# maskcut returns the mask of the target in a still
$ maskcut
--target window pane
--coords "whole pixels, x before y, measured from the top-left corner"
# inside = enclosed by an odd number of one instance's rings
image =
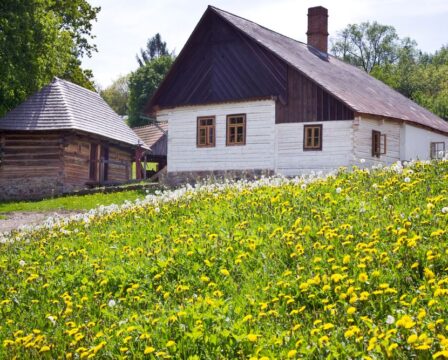
[[[199,128],[199,144],[204,145],[206,144],[206,130],[205,128],[201,128],[200,130]]]
[[[209,129],[209,138],[208,141],[209,139],[208,143],[210,144],[213,144],[214,142],[214,128],[212,127],[207,128]]]

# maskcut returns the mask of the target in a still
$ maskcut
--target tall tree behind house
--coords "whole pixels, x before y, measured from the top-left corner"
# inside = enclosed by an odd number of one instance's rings
[[[434,54],[425,54],[417,48],[417,43],[408,37],[400,38],[393,26],[383,25],[376,22],[365,22],[360,24],[349,24],[346,28],[339,32],[332,42],[331,52],[337,57],[362,69],[414,101],[430,110],[441,117],[448,120],[448,47],[444,46]]]

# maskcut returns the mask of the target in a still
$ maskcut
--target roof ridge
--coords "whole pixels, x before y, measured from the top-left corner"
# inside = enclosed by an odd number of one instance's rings
[[[62,82],[67,82],[63,80],[56,77],[54,77],[53,83],[55,84],[57,89],[60,91],[62,99],[64,104],[64,108],[66,109],[68,118],[69,118],[71,128],[76,128],[76,124],[74,116],[72,112],[72,110],[67,98],[64,87],[62,86]]]
[[[228,11],[221,9],[211,5],[209,5],[209,9],[210,8],[216,12],[223,12],[230,15],[241,19],[247,21],[260,27],[261,28],[279,35],[285,38],[287,38],[305,46],[309,46],[317,50],[319,50],[308,44],[304,42],[293,38],[278,32],[262,25],[252,20],[243,17],[232,13]]]
[[[157,126],[157,124],[153,123],[148,124],[142,125],[141,125],[130,128],[133,129],[138,129],[147,127],[152,126]],[[169,122],[166,120],[162,121],[157,121],[158,125],[163,124],[167,124]]]

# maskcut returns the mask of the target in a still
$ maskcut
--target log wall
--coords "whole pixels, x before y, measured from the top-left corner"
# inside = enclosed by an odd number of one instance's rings
[[[97,138],[65,132],[41,132],[37,133],[27,132],[16,133],[10,132],[0,132],[0,201],[23,199],[36,199],[48,197],[85,188],[88,183],[99,184],[100,177],[91,181],[89,172],[90,160],[90,148],[92,143],[109,147],[108,177],[106,183],[124,183],[130,179],[130,169],[133,153],[132,148],[123,148],[119,146]],[[98,170],[97,174],[100,174],[100,162],[98,161]]]
[[[126,150],[104,141],[86,136],[74,135],[70,135],[65,138],[64,143],[64,192],[68,192],[80,189],[86,187],[86,184],[114,183],[124,183],[130,179],[130,169],[133,151],[130,149]],[[92,144],[98,144],[98,154],[100,154],[101,147],[109,147],[109,158],[107,161],[108,170],[107,171],[107,179],[103,181],[101,177],[103,170],[99,155],[97,161],[97,175],[95,179],[90,179],[90,149]]]
[[[33,199],[60,193],[63,189],[63,166],[62,156],[63,149],[61,134],[41,133],[37,134],[29,133],[6,133],[0,133],[0,200],[17,199]]]

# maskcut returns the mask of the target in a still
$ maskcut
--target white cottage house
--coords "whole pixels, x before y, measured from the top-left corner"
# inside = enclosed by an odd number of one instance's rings
[[[277,33],[248,20],[216,8],[209,6],[156,93],[146,106],[146,112],[159,120],[168,122],[168,177],[175,181],[208,175],[278,173],[286,175],[295,175],[311,171],[327,170],[359,163],[359,159],[364,159],[367,166],[379,163],[388,164],[401,160],[436,158],[445,151],[448,141],[448,123],[354,66],[347,64],[328,54],[327,9],[318,6],[308,10],[308,45]]]

